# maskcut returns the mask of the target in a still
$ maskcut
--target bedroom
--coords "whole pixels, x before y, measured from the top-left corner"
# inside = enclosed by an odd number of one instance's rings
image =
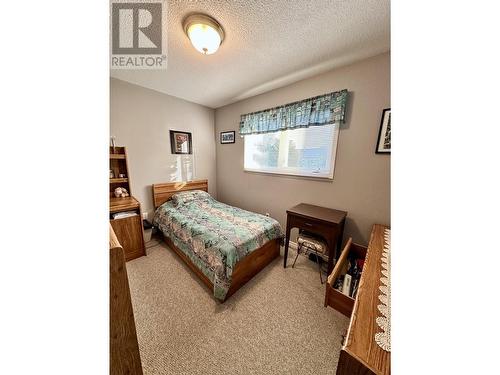
[[[390,2],[371,2],[371,17],[366,16],[366,3],[336,4],[321,1],[309,6],[299,3],[266,3],[267,16],[262,16],[261,3],[228,2],[223,8],[215,2],[169,2],[166,10],[167,66],[138,70],[112,67],[110,83],[110,156],[126,158],[126,165],[110,158],[110,222],[125,255],[141,365],[144,374],[233,372],[270,373],[333,373],[337,370],[362,272],[348,271],[355,258],[363,262],[374,224],[390,227],[390,131],[388,147],[379,152],[378,139],[385,116],[390,115]],[[373,372],[390,374],[390,334],[385,335],[378,354],[384,357],[383,363],[367,365]],[[215,34],[215,47],[204,39],[195,40],[198,24]],[[316,37],[327,22],[335,23],[340,31]],[[282,345],[303,351],[301,356],[292,357],[286,352],[273,349]],[[145,245],[140,241],[139,214],[147,223]],[[312,20],[282,34],[278,31],[305,19]],[[115,197],[116,188],[126,188],[129,198]],[[352,283],[339,289],[335,284],[352,275]],[[355,364],[347,363],[338,373],[351,373]],[[128,208],[122,204],[132,196],[135,202]],[[213,328],[199,333],[200,323]],[[318,243],[318,252],[312,250],[310,239]],[[297,46],[312,53],[297,54]],[[338,275],[328,283],[325,279],[337,271]],[[375,325],[373,333],[388,331]],[[214,357],[209,363],[194,358]],[[137,244],[128,239],[136,231]],[[124,211],[137,216],[123,219]],[[371,293],[361,288],[360,298]],[[325,330],[333,332],[328,338],[322,337]],[[111,362],[121,363],[118,353]],[[368,319],[380,316],[373,310]],[[211,53],[204,53],[204,41]],[[205,346],[198,343],[212,337]],[[218,359],[219,350],[227,354]],[[231,335],[223,334],[231,326]]]
[[[496,338],[495,312],[487,302],[496,300],[487,285],[495,285],[495,197],[498,185],[479,170],[494,170],[496,157],[496,137],[485,135],[493,117],[484,104],[495,106],[495,93],[487,94],[479,84],[492,86],[498,60],[484,50],[485,37],[471,36],[492,31],[487,21],[462,30],[463,21],[494,16],[455,3],[465,14],[450,17],[449,8],[434,3],[404,4],[387,1],[111,0],[85,4],[19,4],[5,21],[6,25],[20,13],[30,25],[13,27],[6,48],[16,54],[24,44],[31,51],[12,55],[22,72],[5,74],[1,85],[8,88],[3,113],[10,115],[2,129],[3,191],[6,228],[0,280],[4,302],[0,310],[6,373],[157,374],[353,374],[492,373],[488,359],[495,358],[495,345],[484,345],[482,334]],[[482,62],[471,79],[465,77],[464,64],[475,57]],[[36,15],[48,9],[58,17],[39,26]],[[399,125],[392,133],[392,107]],[[13,64],[8,53],[2,63]]]

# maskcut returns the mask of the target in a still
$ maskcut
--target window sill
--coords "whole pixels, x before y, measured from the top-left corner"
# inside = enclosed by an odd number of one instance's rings
[[[274,172],[261,171],[257,170],[246,169],[242,170],[246,173],[256,174],[269,176],[290,178],[297,179],[303,179],[315,181],[332,182],[334,178],[332,177],[319,176],[309,175],[304,175],[284,173]]]

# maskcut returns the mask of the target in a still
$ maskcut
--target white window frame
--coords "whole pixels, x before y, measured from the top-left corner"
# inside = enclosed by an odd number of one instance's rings
[[[333,137],[333,142],[331,151],[331,171],[328,173],[318,173],[306,171],[307,170],[296,172],[296,168],[291,168],[287,171],[288,168],[257,168],[259,169],[251,168],[245,168],[245,151],[246,145],[245,138],[243,141],[244,146],[243,165],[243,170],[246,172],[256,173],[260,173],[272,175],[285,176],[300,177],[320,179],[329,180],[333,180],[334,176],[335,169],[336,155],[337,151],[340,126],[338,123],[327,124],[330,125],[334,124]]]

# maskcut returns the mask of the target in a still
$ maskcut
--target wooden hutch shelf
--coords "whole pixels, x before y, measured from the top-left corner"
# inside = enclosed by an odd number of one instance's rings
[[[110,178],[110,183],[114,184],[119,183],[124,183],[128,182],[128,178]]]
[[[125,154],[114,154],[110,153],[110,159],[125,159]]]
[[[130,181],[125,147],[110,147],[110,178],[109,199],[110,211],[109,215],[110,223],[123,249],[126,261],[145,255],[145,248],[141,210],[139,201],[132,196],[130,185]],[[114,190],[119,187],[125,188],[129,193],[130,197],[115,197]],[[122,212],[127,212],[126,216],[120,217],[115,215]],[[119,179],[118,175],[126,176]]]

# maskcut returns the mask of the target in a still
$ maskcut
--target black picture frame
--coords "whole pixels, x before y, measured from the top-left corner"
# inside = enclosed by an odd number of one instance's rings
[[[220,133],[220,143],[223,144],[230,144],[235,143],[235,131],[226,131]]]
[[[382,114],[375,153],[380,154],[391,154],[391,108],[384,109]]]
[[[170,130],[170,136],[171,150],[172,154],[192,154],[192,134],[188,132],[178,131],[174,130]],[[181,141],[185,138],[186,138],[182,143]]]

